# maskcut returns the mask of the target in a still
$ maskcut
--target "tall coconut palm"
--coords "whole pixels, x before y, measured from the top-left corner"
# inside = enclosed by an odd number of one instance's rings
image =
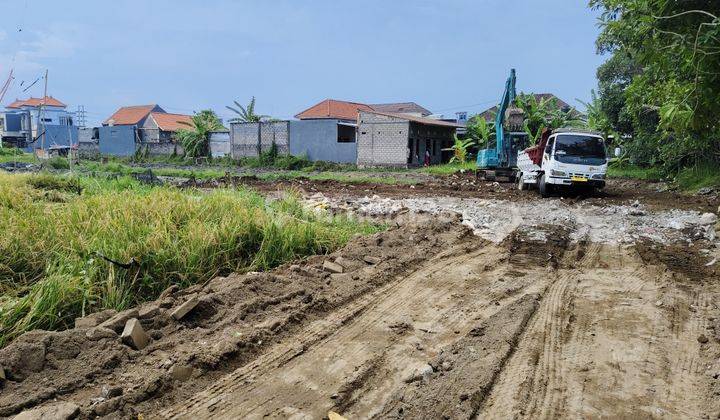
[[[255,97],[253,96],[249,103],[246,107],[242,106],[238,101],[233,101],[236,107],[226,106],[226,108],[232,111],[238,115],[238,117],[228,120],[231,122],[258,122],[263,121],[269,119],[269,116],[265,115],[261,115],[255,114],[254,110],[255,106]]]

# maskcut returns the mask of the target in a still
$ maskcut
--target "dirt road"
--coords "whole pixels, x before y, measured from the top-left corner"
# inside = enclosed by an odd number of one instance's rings
[[[512,200],[421,196],[411,200],[366,197],[348,192],[320,196],[308,194],[308,205],[384,218],[394,227],[387,232],[355,240],[337,253],[287,265],[266,274],[258,273],[216,279],[204,286],[185,291],[171,290],[157,301],[139,309],[158,308],[141,321],[153,340],[143,351],[131,350],[110,333],[98,339],[96,328],[78,328],[58,333],[34,332],[0,351],[0,362],[9,376],[0,395],[0,415],[9,416],[31,408],[36,413],[63,408],[78,417],[213,418],[324,418],[332,411],[349,418],[718,418],[720,385],[720,290],[713,214],[640,203],[599,205],[534,199]],[[173,320],[166,314],[195,294],[201,303],[185,320]],[[322,267],[327,260],[342,265],[342,273],[332,274]]]

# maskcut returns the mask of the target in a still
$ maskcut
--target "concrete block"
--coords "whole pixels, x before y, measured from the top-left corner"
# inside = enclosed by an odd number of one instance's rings
[[[92,341],[96,341],[105,338],[110,338],[112,339],[117,338],[118,334],[115,331],[108,328],[100,327],[93,327],[86,332],[86,337]]]
[[[344,269],[341,265],[331,261],[327,260],[326,260],[323,265],[323,269],[330,272],[335,273],[343,273]]]
[[[94,327],[107,320],[118,313],[116,310],[108,309],[75,319],[75,328],[90,328]]]
[[[155,303],[150,303],[140,308],[138,312],[138,319],[147,319],[155,317],[159,312],[160,308],[159,304]]]
[[[150,340],[148,336],[145,332],[137,318],[130,318],[127,322],[121,336],[123,343],[137,350],[141,350],[147,346]]]
[[[170,315],[176,320],[180,320],[196,307],[199,302],[198,295],[194,295],[184,303],[172,311]]]
[[[120,312],[106,321],[102,322],[98,327],[108,328],[113,330],[117,332],[124,326],[129,319],[138,317],[138,310],[134,308]]]
[[[193,372],[193,368],[186,365],[174,364],[170,370],[170,373],[173,379],[179,381],[185,381],[190,378]]]
[[[381,258],[367,255],[368,256],[364,256],[363,259],[366,263],[374,265],[377,264],[379,264],[382,260]]]
[[[76,417],[79,413],[80,409],[78,405],[68,402],[64,402],[57,404],[24,411],[13,418],[16,420],[47,420],[51,419],[56,420],[68,420]]]

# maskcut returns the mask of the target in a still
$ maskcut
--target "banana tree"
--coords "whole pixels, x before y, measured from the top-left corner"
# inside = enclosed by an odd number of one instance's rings
[[[228,106],[225,107],[238,115],[239,116],[231,119],[230,118],[230,122],[258,122],[266,120],[271,117],[264,115],[255,114],[255,97],[253,96],[247,106],[242,105],[237,101],[233,101],[236,107]]]
[[[462,140],[457,137],[457,135],[454,135],[454,142],[453,146],[441,150],[446,151],[453,151],[453,156],[450,161],[450,163],[459,163],[462,165],[466,165],[469,155],[469,149],[473,146],[474,142],[474,138],[469,138]]]

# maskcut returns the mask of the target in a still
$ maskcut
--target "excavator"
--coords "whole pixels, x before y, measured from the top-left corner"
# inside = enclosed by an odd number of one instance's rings
[[[479,150],[477,156],[477,176],[490,181],[500,177],[504,177],[511,182],[515,182],[516,166],[518,152],[524,149],[528,143],[528,134],[523,130],[524,114],[522,109],[513,106],[516,96],[516,74],[515,69],[511,69],[510,74],[506,82],[504,91],[495,116],[495,124],[496,136],[494,144],[488,144],[487,148]]]

